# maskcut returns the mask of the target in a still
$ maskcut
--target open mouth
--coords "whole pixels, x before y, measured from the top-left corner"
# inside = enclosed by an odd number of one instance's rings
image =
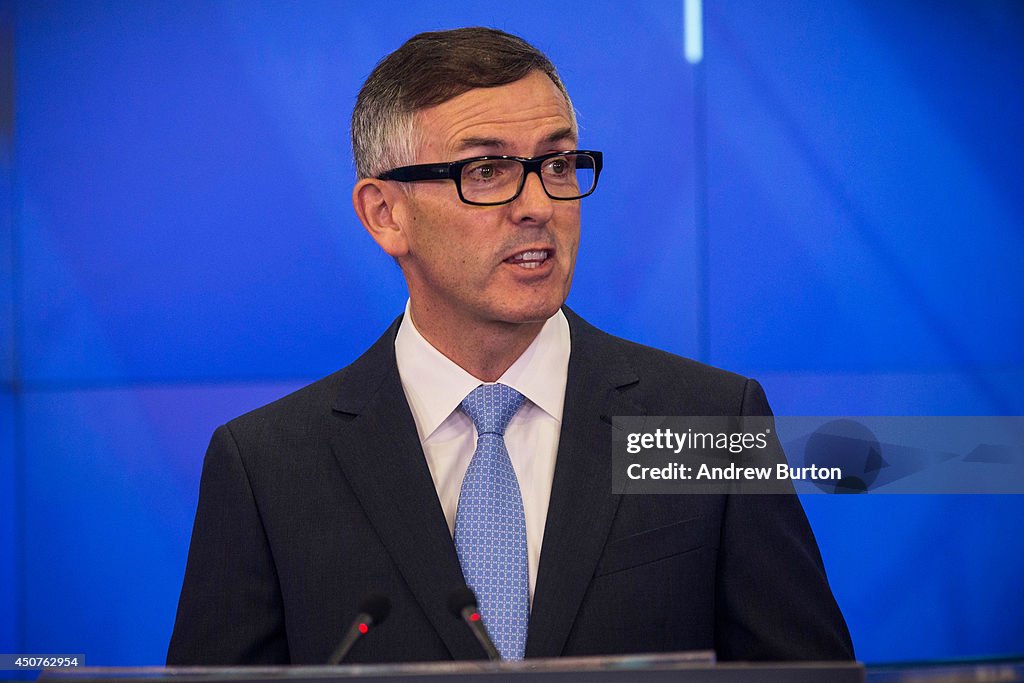
[[[513,264],[525,269],[533,269],[538,268],[546,262],[550,257],[550,252],[547,250],[534,250],[521,252],[505,260],[506,263]]]

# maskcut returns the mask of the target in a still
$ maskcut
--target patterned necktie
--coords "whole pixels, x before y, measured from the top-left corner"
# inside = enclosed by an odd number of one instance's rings
[[[529,615],[527,542],[524,511],[520,488],[502,435],[512,417],[525,401],[525,397],[510,387],[500,384],[478,386],[460,404],[477,429],[476,448],[462,484],[455,522],[454,541],[466,581],[476,595],[484,625],[504,660],[522,659],[524,655]]]

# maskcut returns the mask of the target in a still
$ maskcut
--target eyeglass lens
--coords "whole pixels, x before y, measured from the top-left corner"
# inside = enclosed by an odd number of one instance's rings
[[[518,193],[524,170],[523,162],[511,159],[493,159],[474,162],[463,167],[461,175],[461,187],[464,198],[470,202],[493,203],[509,201]],[[543,161],[540,174],[544,188],[550,196],[560,199],[576,199],[588,193],[593,189],[595,181],[595,163],[592,157],[582,154],[568,154],[549,158]]]

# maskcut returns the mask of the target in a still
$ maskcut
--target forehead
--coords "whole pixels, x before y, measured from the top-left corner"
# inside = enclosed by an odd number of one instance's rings
[[[419,111],[416,116],[419,145],[418,163],[445,160],[460,156],[495,153],[528,156],[540,153],[545,144],[563,148],[567,143],[575,144],[576,136],[568,103],[562,93],[546,74],[536,71],[517,81],[503,86],[474,89],[441,104]]]

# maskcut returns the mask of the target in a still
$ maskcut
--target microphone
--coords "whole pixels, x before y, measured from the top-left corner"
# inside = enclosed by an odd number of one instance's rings
[[[344,637],[328,660],[328,665],[337,665],[348,653],[360,637],[368,632],[371,627],[376,627],[385,621],[390,611],[390,600],[386,596],[379,594],[371,594],[364,599],[359,608],[359,612],[350,626]]]
[[[451,591],[448,598],[448,606],[453,615],[465,622],[484,650],[490,660],[495,661],[501,661],[501,656],[487,632],[479,612],[476,598],[470,587],[465,584]]]

